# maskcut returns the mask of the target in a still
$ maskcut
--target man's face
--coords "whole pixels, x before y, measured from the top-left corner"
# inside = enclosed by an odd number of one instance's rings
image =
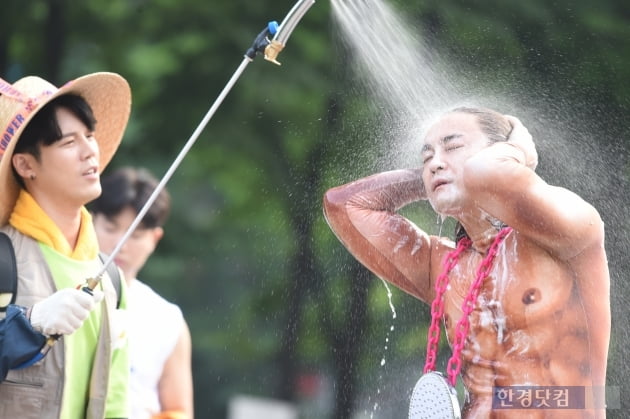
[[[56,115],[62,138],[50,145],[41,145],[39,161],[30,155],[26,155],[30,162],[36,180],[31,183],[31,192],[62,207],[70,205],[74,207],[83,205],[99,196],[101,192],[99,169],[99,151],[98,144],[94,135],[73,113],[63,107],[56,110]]]
[[[144,228],[140,224],[129,237],[116,256],[114,261],[123,271],[128,280],[134,279],[156,247],[163,234],[163,230],[161,227],[149,228]],[[131,207],[127,207],[115,216],[110,218],[101,213],[93,215],[93,220],[99,244],[100,250],[110,255],[134,220],[137,214]]]
[[[435,211],[443,215],[456,216],[461,211],[466,198],[464,194],[462,174],[465,161],[469,158],[488,145],[488,138],[481,130],[475,115],[455,112],[446,114],[428,130],[421,154],[423,165],[422,177],[428,199]]]

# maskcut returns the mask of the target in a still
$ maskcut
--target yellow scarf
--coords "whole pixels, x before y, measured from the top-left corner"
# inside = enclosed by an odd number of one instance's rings
[[[39,242],[47,245],[62,254],[76,260],[91,260],[96,258],[98,254],[98,244],[91,217],[85,206],[81,208],[81,220],[79,233],[76,246],[73,250],[60,230],[26,190],[22,189],[18,197],[16,204],[10,217],[9,222],[12,226],[22,233],[33,238]]]

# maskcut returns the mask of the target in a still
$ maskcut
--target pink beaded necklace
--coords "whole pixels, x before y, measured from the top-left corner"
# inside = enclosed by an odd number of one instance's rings
[[[449,360],[447,366],[448,381],[454,388],[461,369],[461,355],[469,329],[469,315],[473,310],[484,279],[489,275],[493,265],[493,261],[498,251],[498,247],[504,238],[512,231],[512,227],[505,227],[499,231],[486,255],[477,268],[475,279],[471,284],[470,288],[462,304],[463,314],[456,326],[452,355]],[[468,238],[463,238],[458,243],[457,248],[446,256],[443,272],[438,277],[435,285],[436,295],[431,305],[431,324],[428,332],[427,343],[427,354],[424,369],[425,374],[434,370],[437,357],[438,346],[440,337],[440,321],[444,314],[444,294],[447,288],[449,280],[448,275],[456,265],[460,255],[472,245],[472,241]]]

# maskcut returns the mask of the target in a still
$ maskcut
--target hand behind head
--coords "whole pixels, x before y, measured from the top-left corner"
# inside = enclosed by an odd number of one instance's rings
[[[538,163],[538,156],[535,144],[531,135],[527,129],[518,118],[510,115],[505,115],[512,126],[512,128],[507,141],[518,147],[525,154],[525,165],[535,171]]]

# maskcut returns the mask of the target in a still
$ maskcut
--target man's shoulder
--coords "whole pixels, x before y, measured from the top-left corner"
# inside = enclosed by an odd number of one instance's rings
[[[5,234],[11,238],[12,238],[20,234],[16,229],[9,224],[6,224],[1,227],[0,228],[0,232]]]
[[[146,319],[152,324],[159,324],[166,329],[173,327],[182,322],[183,317],[183,313],[180,307],[160,295],[148,285],[135,279],[128,288],[129,292],[128,307],[132,316],[138,319]]]
[[[28,239],[35,240],[22,233],[10,224],[5,224],[4,226],[0,227],[0,232],[1,232],[9,236],[13,241],[20,240],[28,238]]]
[[[0,227],[0,233],[4,233],[8,236],[12,243],[15,251],[16,258],[20,259],[20,257],[24,258],[23,251],[27,251],[28,254],[33,249],[37,249],[37,241],[31,237],[25,235],[9,224],[5,224],[4,226]]]
[[[172,307],[180,308],[175,304],[168,300],[156,291],[149,285],[143,282],[138,279],[134,279],[129,287],[130,293],[134,301],[143,304],[150,304],[157,305],[161,307]]]

